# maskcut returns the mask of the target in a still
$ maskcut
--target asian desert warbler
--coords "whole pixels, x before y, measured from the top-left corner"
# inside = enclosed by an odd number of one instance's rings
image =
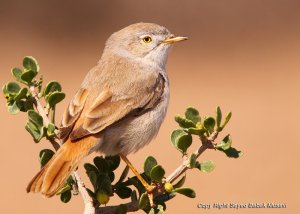
[[[186,40],[186,37],[174,37],[167,28],[151,23],[136,23],[112,34],[107,41],[101,58],[95,67],[88,72],[79,89],[71,101],[63,116],[60,129],[60,136],[64,143],[51,159],[30,182],[27,188],[27,192],[40,192],[48,197],[55,195],[60,189],[71,174],[77,167],[79,163],[85,156],[94,151],[98,151],[106,155],[114,155],[119,154],[127,164],[131,163],[125,158],[130,153],[135,152],[150,142],[157,133],[166,114],[169,97],[169,84],[165,66],[170,48],[173,43]]]

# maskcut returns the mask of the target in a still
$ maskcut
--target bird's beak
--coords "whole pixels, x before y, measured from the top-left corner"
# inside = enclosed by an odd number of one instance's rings
[[[183,41],[188,39],[188,37],[183,37],[180,36],[176,37],[172,37],[165,40],[160,43],[168,44],[172,44],[178,42]]]

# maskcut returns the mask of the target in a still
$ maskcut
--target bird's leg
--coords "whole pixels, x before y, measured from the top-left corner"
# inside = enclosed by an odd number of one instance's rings
[[[153,191],[155,188],[155,186],[152,186],[145,181],[145,180],[138,172],[127,158],[125,155],[120,154],[120,156],[122,159],[128,166],[131,170],[137,177],[143,185],[145,188],[147,192],[149,199],[151,207],[152,205],[153,207]]]

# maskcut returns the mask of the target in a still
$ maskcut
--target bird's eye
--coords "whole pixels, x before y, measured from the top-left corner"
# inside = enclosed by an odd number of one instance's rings
[[[152,42],[152,38],[149,36],[145,36],[143,39],[144,43],[151,43]]]

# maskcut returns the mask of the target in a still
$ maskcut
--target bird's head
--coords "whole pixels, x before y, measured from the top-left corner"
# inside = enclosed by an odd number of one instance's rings
[[[137,23],[126,27],[116,32],[110,36],[106,43],[104,54],[112,54],[117,55],[131,59],[141,63],[155,64],[161,67],[164,67],[166,63],[169,50],[173,43],[186,40],[188,37],[176,37],[166,28],[162,26],[156,24],[150,23]]]

